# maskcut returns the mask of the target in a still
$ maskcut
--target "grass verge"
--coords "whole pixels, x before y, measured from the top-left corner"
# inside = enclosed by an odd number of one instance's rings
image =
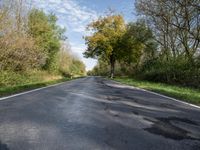
[[[114,80],[119,82],[125,84],[141,88],[151,91],[155,92],[168,96],[176,98],[180,100],[188,102],[193,104],[200,105],[200,90],[198,89],[189,88],[172,85],[162,83],[158,83],[146,81],[143,81],[130,78],[115,78]]]
[[[61,82],[72,80],[69,78],[61,78],[63,79],[59,79],[50,81],[46,81],[42,82],[32,83],[21,85],[10,86],[4,87],[0,87],[0,97],[7,96],[9,95],[18,93],[34,89],[42,87],[44,87],[58,83],[62,83]]]

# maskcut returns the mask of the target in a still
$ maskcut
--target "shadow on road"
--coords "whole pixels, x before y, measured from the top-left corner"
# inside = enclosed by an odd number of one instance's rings
[[[0,141],[0,150],[9,150],[9,147],[8,149],[7,144],[5,144]]]
[[[196,111],[183,106],[178,105],[175,103],[169,103],[169,101],[163,100],[156,95],[149,93],[145,93],[144,91],[136,90],[125,87],[116,86],[116,84],[108,84],[107,87],[102,80],[96,82],[105,88],[99,88],[99,96],[104,95],[109,101],[114,103],[104,103],[105,107],[105,110],[113,111],[115,112],[114,117],[120,117],[120,114],[128,114],[133,113],[133,115],[137,116],[146,121],[151,122],[152,126],[148,128],[144,128],[144,130],[150,133],[162,136],[169,139],[176,140],[182,140],[187,139],[200,141],[200,133],[192,130],[188,127],[194,128],[195,127],[199,128],[200,124],[196,122],[191,120],[191,118],[185,118],[185,114],[189,113],[193,114],[198,113]],[[98,98],[97,94],[95,98]],[[181,117],[175,117],[178,116],[183,116]]]
[[[200,111],[179,103],[168,100],[153,94],[130,88],[121,86],[116,84],[111,81],[105,80],[101,78],[96,78],[91,81],[86,78],[78,82],[73,82],[71,84],[65,84],[49,89],[44,90],[40,93],[34,93],[28,95],[24,95],[23,99],[19,97],[14,101],[4,101],[0,102],[2,109],[11,111],[5,111],[4,117],[0,117],[0,134],[6,131],[6,135],[15,136],[13,143],[9,146],[11,150],[13,146],[18,150],[16,146],[31,147],[34,149],[41,149],[44,145],[49,149],[84,149],[94,149],[98,147],[101,149],[113,149],[118,150],[125,149],[129,150],[133,149],[138,150],[146,149],[150,150],[161,149],[165,150],[172,149],[200,149],[199,145],[200,141]],[[0,150],[9,150],[8,146],[0,141]],[[19,135],[25,138],[18,138]],[[4,139],[4,137],[0,135],[0,138]]]

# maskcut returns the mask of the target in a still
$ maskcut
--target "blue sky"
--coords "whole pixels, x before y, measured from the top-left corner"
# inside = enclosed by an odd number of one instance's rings
[[[91,70],[95,65],[96,64],[96,60],[92,59],[88,59],[84,58],[82,54],[86,48],[86,46],[83,37],[87,34],[85,30],[86,25],[93,20],[97,19],[97,18],[110,8],[114,9],[114,10],[123,14],[125,18],[126,21],[133,21],[135,17],[134,16],[134,0],[32,0],[33,2],[33,6],[42,9],[46,12],[53,12],[58,18],[58,24],[63,27],[66,27],[67,31],[66,32],[67,37],[72,49],[73,53],[79,57],[85,63],[86,67],[87,70]]]

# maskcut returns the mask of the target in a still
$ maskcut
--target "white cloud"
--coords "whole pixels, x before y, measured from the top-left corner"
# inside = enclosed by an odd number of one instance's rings
[[[84,6],[80,6],[78,2],[75,0],[46,0],[45,2],[40,0],[33,0],[33,2],[34,6],[38,7],[50,12],[54,12],[58,17],[58,19],[65,19],[66,24],[71,28],[69,29],[75,32],[78,32],[83,34],[85,30],[85,26],[92,20],[96,19],[98,16],[97,12]]]

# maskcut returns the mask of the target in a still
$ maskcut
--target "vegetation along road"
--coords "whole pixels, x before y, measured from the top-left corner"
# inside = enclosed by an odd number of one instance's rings
[[[120,1],[110,0],[8,0],[0,0],[0,150],[200,150],[200,4],[200,0],[126,0]]]
[[[157,95],[135,88],[116,83],[116,82],[98,77],[86,77],[63,83],[59,85],[1,100],[0,105],[0,150],[26,150],[30,149],[37,150],[48,150],[85,149],[111,149],[117,149],[152,150],[156,149],[169,150],[181,149],[182,150],[196,150],[200,149],[200,109],[192,106]]]

